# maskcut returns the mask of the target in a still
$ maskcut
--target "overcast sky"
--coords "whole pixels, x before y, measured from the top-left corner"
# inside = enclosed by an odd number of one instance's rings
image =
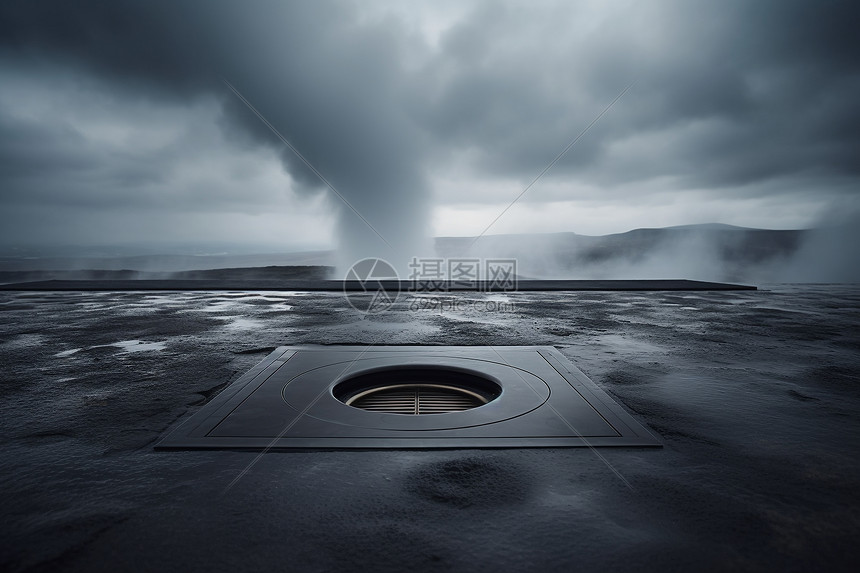
[[[0,241],[4,247],[37,244],[146,244],[251,245],[284,250],[341,246],[355,255],[391,256],[385,249],[420,251],[425,235],[479,235],[630,83],[634,84],[533,187],[490,228],[488,233],[569,231],[602,235],[636,228],[712,222],[767,228],[806,228],[832,213],[854,212],[860,205],[860,44],[856,30],[860,15],[857,2],[728,1],[398,2],[29,2],[0,3]],[[310,171],[223,82],[227,79],[374,228],[369,227]]]

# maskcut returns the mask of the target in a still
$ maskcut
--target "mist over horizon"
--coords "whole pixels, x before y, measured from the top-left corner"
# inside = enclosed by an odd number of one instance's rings
[[[860,282],[860,256],[852,246],[860,243],[856,220],[811,229],[789,230],[752,229],[720,224],[688,225],[664,228],[646,228],[602,236],[561,233],[486,235],[475,241],[474,237],[435,237],[431,256],[446,259],[516,259],[518,276],[531,279],[654,279],[683,278],[695,280],[757,284],[787,282],[817,283]],[[276,277],[341,279],[338,252],[329,249],[284,251],[271,248],[222,244],[216,249],[185,245],[149,247],[143,245],[13,249],[0,253],[0,282],[53,279],[146,279],[192,278],[191,271],[230,271],[234,278]]]
[[[0,16],[0,253],[55,252],[67,257],[115,257],[163,254],[210,255],[329,251],[340,272],[363,256],[390,260],[403,275],[411,257],[435,256],[433,237],[478,237],[473,253],[523,258],[526,275],[609,276],[771,277],[855,280],[854,232],[860,210],[860,110],[860,43],[852,27],[860,9],[851,3],[659,1],[637,4],[625,2],[414,2],[237,2],[185,0],[174,2],[5,2]],[[651,242],[602,257],[586,245],[533,239],[509,246],[493,236],[575,232],[580,236],[605,236],[630,230],[714,223],[766,229],[832,229],[805,233],[802,242],[758,260],[728,239],[707,233]]]

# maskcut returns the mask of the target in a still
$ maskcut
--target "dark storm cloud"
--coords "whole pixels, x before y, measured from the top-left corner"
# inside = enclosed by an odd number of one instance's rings
[[[0,175],[5,183],[3,199],[7,200],[19,190],[18,184],[39,175],[48,165],[52,169],[69,175],[91,164],[91,159],[81,145],[85,143],[79,135],[73,132],[59,133],[43,125],[22,121],[9,116],[0,116]]]
[[[217,63],[218,53],[208,51],[223,24],[214,28],[205,25],[219,23],[212,15],[223,3],[157,1],[153,2],[136,2],[132,1],[102,2],[85,0],[80,2],[6,2],[0,9],[0,37],[6,55],[36,63],[45,61],[90,71],[115,82],[119,90],[129,81],[138,89],[177,95],[215,85],[210,68]]]
[[[205,129],[144,153],[97,143],[71,120],[92,104],[70,97],[66,111],[69,122],[23,117],[14,104],[0,110],[0,191],[4,203],[136,205],[230,209],[255,197],[181,188],[154,195],[144,192],[158,182],[170,184],[172,173],[191,157],[203,157],[217,139],[222,148],[277,151],[299,190],[320,191],[322,184],[220,81],[223,76],[239,89],[400,252],[392,254],[366,226],[346,208],[339,208],[339,235],[350,256],[415,254],[427,226],[430,180],[463,160],[467,166],[453,177],[531,179],[632,80],[636,86],[547,174],[546,181],[572,181],[608,189],[624,183],[666,179],[676,189],[712,189],[715,194],[762,195],[782,193],[779,181],[795,177],[837,195],[855,194],[860,138],[858,39],[852,28],[860,13],[856,3],[766,2],[521,3],[477,2],[433,44],[397,16],[380,17],[362,2],[162,2],[7,2],[0,6],[0,69],[8,77],[69,78],[60,90],[83,81],[112,102],[144,103],[154,109],[193,110],[185,121],[213,122],[220,136]],[[511,196],[462,194],[447,200],[506,203]],[[536,188],[523,201],[570,199]],[[202,113],[207,101],[218,107],[218,113]],[[129,129],[147,123],[145,113]]]
[[[222,123],[229,135],[246,144],[249,135],[261,143],[282,150],[282,159],[300,186],[319,190],[321,182],[254,117],[220,82],[224,76],[240,90],[362,214],[392,244],[409,245],[413,250],[424,233],[427,203],[417,160],[416,133],[401,111],[403,41],[395,31],[383,26],[357,25],[355,8],[347,4],[269,2],[247,5],[233,2],[83,3],[68,4],[21,3],[3,6],[1,35],[3,57],[16,61],[27,60],[34,65],[68,66],[96,77],[127,97],[144,97],[160,101],[191,100],[212,92],[224,99],[226,115]],[[340,225],[354,256],[376,254],[393,257],[371,230],[344,208]],[[20,148],[8,151],[3,163],[16,161],[12,155],[30,152]],[[50,153],[37,159],[48,169],[52,164]]]
[[[860,74],[860,42],[853,26],[860,16],[856,3],[774,2],[645,2],[616,7],[599,20],[589,6],[560,13],[554,22],[552,10],[544,10],[539,20],[521,5],[483,4],[474,17],[453,28],[442,41],[442,53],[428,64],[429,72],[441,80],[430,96],[415,106],[424,125],[441,139],[480,150],[482,170],[518,175],[536,173],[630,81],[637,82],[631,93],[584,140],[553,169],[552,176],[585,175],[605,184],[668,175],[682,178],[687,186],[717,186],[746,184],[803,171],[856,176],[860,144]],[[603,152],[615,142],[648,135],[665,144],[647,162],[631,157],[613,165],[604,161]],[[637,151],[647,156],[656,152],[646,148]],[[518,39],[514,49],[507,43],[510,38]],[[592,17],[596,25],[583,25]]]

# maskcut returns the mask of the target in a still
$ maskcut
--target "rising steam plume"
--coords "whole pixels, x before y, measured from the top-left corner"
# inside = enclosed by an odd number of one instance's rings
[[[358,5],[337,3],[265,2],[251,6],[228,2],[118,2],[107,5],[83,2],[74,6],[62,2],[47,12],[31,5],[16,6],[15,26],[2,26],[3,42],[39,61],[61,60],[103,81],[155,101],[184,102],[214,97],[222,103],[221,128],[239,145],[267,147],[278,151],[292,179],[294,193],[313,197],[328,189],[313,168],[342,196],[330,196],[328,204],[335,217],[340,266],[347,266],[361,257],[380,257],[403,269],[411,256],[426,252],[428,209],[427,185],[419,161],[425,155],[417,128],[409,118],[402,96],[411,79],[404,71],[404,57],[414,51],[406,34],[383,23],[356,25]],[[226,77],[258,111],[256,115],[221,82]],[[306,160],[302,160],[260,121],[263,116]],[[63,35],[50,33],[54,28],[67,30]],[[292,230],[283,228],[285,242]]]
[[[431,255],[429,214],[439,234],[511,233],[557,231],[601,234],[635,228],[713,222],[776,229],[807,228],[828,205],[843,213],[858,207],[859,94],[857,3],[830,3],[824,7],[804,0],[603,2],[434,2],[336,1],[261,0],[249,3],[214,0],[0,2],[0,244],[133,245],[197,240],[202,244],[328,247],[334,233],[341,269],[364,257],[383,257],[403,271],[410,257]],[[637,259],[612,271],[651,273],[686,258],[695,272],[718,272],[707,257],[733,249],[698,240],[700,256],[671,246],[664,257]],[[546,174],[496,225],[491,220],[634,77],[637,87]],[[828,241],[826,233],[808,247],[810,265],[824,262],[815,244]],[[835,272],[850,267],[836,260],[825,266]],[[258,113],[224,85],[225,77]]]

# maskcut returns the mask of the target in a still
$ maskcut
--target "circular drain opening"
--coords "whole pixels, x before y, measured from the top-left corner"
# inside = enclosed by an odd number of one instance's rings
[[[501,386],[485,377],[458,371],[434,368],[398,368],[377,371],[356,376],[339,383],[333,390],[334,396],[346,405],[367,411],[407,415],[418,415],[439,414],[465,411],[482,406],[501,395]]]

